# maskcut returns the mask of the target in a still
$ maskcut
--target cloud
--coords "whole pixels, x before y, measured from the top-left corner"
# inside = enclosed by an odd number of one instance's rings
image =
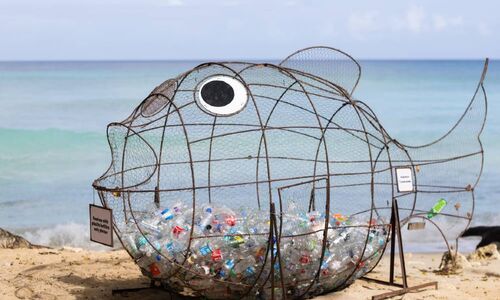
[[[491,34],[491,30],[488,24],[484,22],[479,22],[477,25],[477,29],[479,34],[482,36],[490,36]]]
[[[417,33],[421,32],[424,28],[424,23],[426,16],[425,12],[422,7],[414,5],[412,5],[407,11],[404,19],[406,23],[407,28],[412,32]]]
[[[400,11],[399,14],[386,14],[375,10],[360,12],[354,12],[349,15],[347,26],[349,31],[353,37],[360,40],[364,40],[372,35],[382,31],[389,32],[407,32],[413,34],[439,32],[459,27],[464,24],[464,20],[462,16],[449,16],[437,13],[432,15],[428,14],[421,6],[413,5],[404,10]],[[487,26],[482,26],[478,29],[482,33],[487,34],[488,30]]]
[[[168,6],[183,6],[185,4],[183,0],[163,0],[165,5]]]
[[[463,20],[462,16],[447,17],[442,15],[437,14],[433,16],[433,29],[436,31],[442,31],[448,29],[448,28],[457,27],[463,24]]]
[[[369,35],[373,33],[382,29],[382,23],[379,18],[380,14],[378,11],[367,11],[365,12],[352,13],[349,17],[348,22],[348,27],[349,31],[353,34],[353,36],[359,39],[365,39]]]
[[[464,19],[461,15],[451,16],[439,13],[436,13],[432,15],[428,14],[421,6],[412,5],[404,12],[402,16],[393,18],[393,22],[390,28],[396,31],[407,31],[414,34],[419,34],[425,32],[429,33],[436,32],[440,32],[453,29],[464,25]]]
[[[220,1],[217,3],[221,6],[228,7],[236,7],[242,4],[237,0],[226,0],[224,1]]]

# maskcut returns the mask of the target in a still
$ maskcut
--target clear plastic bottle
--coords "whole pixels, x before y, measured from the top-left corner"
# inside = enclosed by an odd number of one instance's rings
[[[256,271],[255,266],[256,262],[254,257],[252,256],[247,256],[242,259],[234,266],[234,270],[236,274],[241,275],[244,277],[250,277],[254,275],[255,275]]]
[[[139,226],[140,226],[142,231],[152,235],[159,236],[160,236],[162,232],[162,228],[159,225],[158,221],[155,219],[145,219],[140,221]]]
[[[172,207],[172,211],[175,216],[181,215],[187,211],[188,210],[188,206],[182,202],[181,201],[177,201]]]
[[[221,206],[223,207],[220,207],[216,210],[214,218],[216,222],[217,231],[223,233],[227,232],[231,227],[235,226],[237,222],[236,218],[236,214],[234,211],[227,207]]]
[[[190,236],[190,232],[191,228],[185,217],[182,215],[178,215],[169,225],[171,226],[170,231],[170,237],[172,241],[176,241],[177,243],[186,244]]]
[[[205,206],[204,206],[201,213],[200,214],[200,219],[197,223],[197,233],[207,235],[211,233],[212,231],[212,222],[214,217],[213,213],[213,209],[211,205],[207,205]]]
[[[124,232],[122,235],[122,239],[124,246],[130,253],[134,258],[138,256],[139,252],[138,248],[136,244],[136,234],[131,232]]]
[[[143,240],[139,249],[143,254],[149,257],[154,256],[156,256],[161,250],[161,243],[157,240],[153,238],[151,237],[153,236],[148,236],[145,243]]]

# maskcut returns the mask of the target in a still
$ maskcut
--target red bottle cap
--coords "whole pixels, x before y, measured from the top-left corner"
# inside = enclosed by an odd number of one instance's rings
[[[225,220],[226,224],[228,224],[230,226],[234,226],[236,224],[236,220],[234,216],[228,216]]]
[[[154,263],[153,263],[149,266],[151,274],[154,277],[160,276],[161,274],[161,272],[158,266]]]
[[[309,256],[305,255],[302,255],[300,259],[300,262],[303,264],[307,264],[311,261],[310,260]]]
[[[181,227],[176,225],[173,229],[173,233],[178,237],[180,234],[181,233],[184,231],[185,231],[185,229]]]

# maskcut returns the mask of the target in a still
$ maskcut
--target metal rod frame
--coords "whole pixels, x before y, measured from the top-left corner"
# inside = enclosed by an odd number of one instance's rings
[[[366,224],[366,238],[362,253],[352,270],[335,289],[340,289],[351,283],[359,266],[369,261],[368,272],[377,266],[391,240],[390,285],[399,286],[394,281],[394,250],[397,237],[403,276],[402,290],[381,295],[376,299],[398,295],[436,284],[435,282],[408,288],[401,235],[401,226],[413,218],[423,218],[436,226],[451,251],[445,231],[440,229],[437,223],[425,217],[425,209],[418,205],[419,196],[437,197],[441,194],[470,195],[471,209],[466,215],[445,213],[441,215],[458,221],[463,220],[464,230],[469,226],[474,210],[474,190],[482,173],[483,163],[483,150],[480,138],[487,116],[487,99],[483,84],[488,64],[486,60],[481,78],[466,110],[453,127],[440,138],[431,143],[420,146],[404,145],[390,136],[369,106],[352,96],[361,75],[361,67],[351,56],[337,49],[326,47],[312,47],[297,51],[278,65],[234,62],[212,62],[203,64],[160,85],[123,121],[109,124],[107,131],[109,145],[112,151],[112,161],[107,171],[92,183],[104,206],[114,209],[114,229],[120,241],[124,226],[130,222],[135,223],[138,230],[153,247],[138,222],[139,203],[148,199],[160,208],[165,196],[189,191],[193,210],[189,240],[184,261],[173,261],[158,251],[159,255],[177,268],[161,280],[165,282],[181,273],[209,279],[224,285],[242,287],[246,290],[238,297],[271,287],[271,298],[275,298],[275,287],[282,289],[282,299],[287,297],[280,246],[283,240],[295,236],[283,235],[282,215],[285,209],[286,190],[310,186],[307,210],[321,210],[325,218],[325,228],[307,234],[323,233],[321,241],[321,255],[317,272],[305,281],[308,285],[297,298],[307,297],[315,294],[314,286],[322,280],[320,276],[321,266],[328,243],[328,231],[336,229],[329,226],[332,205],[340,199],[334,199],[334,191],[368,187],[370,204],[351,215],[365,215],[369,221],[391,209],[391,223]],[[201,196],[206,192],[209,204],[217,200],[216,191],[232,188],[244,188],[255,186],[254,196],[258,208],[269,215],[269,231],[257,234],[268,235],[267,252],[256,278],[252,284],[225,281],[195,272],[187,266],[193,240],[209,237],[194,235],[195,211]],[[191,119],[197,105],[195,83],[202,80],[196,76],[213,76],[217,75],[230,76],[244,84],[248,94],[247,109],[256,113],[253,122],[238,121],[236,113],[233,122],[223,122],[225,118],[214,115],[203,121]],[[477,158],[481,164],[475,182],[459,185],[436,182],[419,182],[419,169],[434,165],[439,166],[450,162]],[[473,109],[482,111],[477,130],[468,140],[475,143],[476,149],[446,156],[424,156],[422,151],[436,147],[458,131]],[[259,135],[258,147],[250,156],[214,157],[214,146],[218,141],[255,133]],[[306,143],[315,143],[316,152],[310,157],[271,152],[271,135],[276,132],[299,137]],[[214,175],[215,164],[240,162],[254,161],[255,170],[240,170],[253,175],[254,180],[220,182]],[[332,152],[332,134],[342,134],[343,139],[357,142],[367,147],[365,159],[338,159],[336,153]],[[383,250],[375,257],[364,257],[370,231],[375,225],[390,228]],[[290,164],[311,162],[313,171],[300,176],[275,177],[271,174],[280,160]],[[299,112],[312,118],[308,126],[291,123],[284,126],[273,125],[273,117],[280,108]],[[187,153],[182,159],[167,160],[169,131],[178,129]],[[394,170],[402,166],[412,168],[414,191],[398,194]],[[170,187],[165,185],[164,174],[168,174],[169,166],[187,166],[186,176],[190,178],[185,185]],[[340,77],[325,77],[301,66],[300,62],[311,63],[317,60],[322,63],[333,63],[333,74],[339,73]],[[264,70],[283,80],[283,84],[271,82],[246,82],[248,73]],[[207,142],[208,156],[204,158],[195,157],[195,148]],[[351,77],[344,78],[335,64],[344,64],[349,63]],[[206,184],[199,184],[199,165],[207,165]],[[338,108],[332,112],[320,110],[317,106],[322,100]],[[149,160],[134,166],[134,160],[141,158],[142,152],[150,155]],[[209,135],[193,137],[195,130],[207,128]],[[264,266],[271,263],[271,273],[262,281]],[[293,102],[292,93],[301,97],[306,104],[300,105]],[[274,266],[278,262],[280,281],[275,280]],[[140,181],[129,182],[137,173],[145,174]],[[353,166],[350,172],[335,170],[344,165]],[[264,114],[259,104],[271,105],[270,111]],[[398,209],[398,199],[405,199],[407,206]],[[319,191],[325,191],[324,201],[318,198]],[[350,122],[342,121],[346,113],[350,113]],[[219,128],[235,128],[227,132],[218,132]],[[358,165],[367,166],[363,171],[355,171]],[[150,140],[151,135],[160,136],[159,140]],[[380,198],[386,198],[387,204],[382,206]],[[399,220],[400,210],[406,216]],[[389,192],[383,196],[381,189]],[[277,212],[275,201],[280,205]],[[133,258],[130,249],[125,248]]]

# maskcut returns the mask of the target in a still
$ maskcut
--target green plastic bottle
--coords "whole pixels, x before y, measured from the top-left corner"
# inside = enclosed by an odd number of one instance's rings
[[[447,205],[447,201],[444,199],[442,198],[438,200],[438,201],[427,214],[427,218],[431,219],[432,218],[441,212],[443,208]]]

